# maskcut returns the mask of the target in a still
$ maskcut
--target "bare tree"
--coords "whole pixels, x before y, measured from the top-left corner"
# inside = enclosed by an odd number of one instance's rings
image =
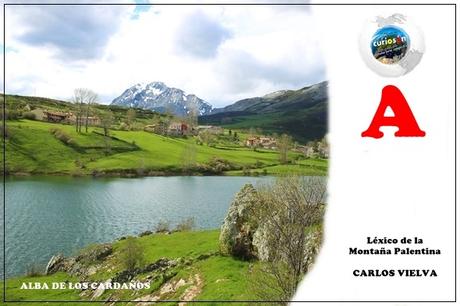
[[[88,120],[91,110],[91,105],[97,102],[98,98],[98,95],[90,89],[82,88],[78,88],[74,90],[73,102],[76,104],[77,108],[75,116],[76,116],[76,131],[81,133],[81,128],[84,120],[85,126],[85,132],[88,133]]]
[[[192,129],[198,125],[198,116],[199,112],[196,103],[188,103],[187,107],[188,109],[187,115],[186,117],[186,121],[189,126],[190,131],[192,131]]]
[[[275,184],[259,186],[257,192],[259,205],[254,208],[256,218],[263,227],[264,239],[263,251],[265,255],[261,264],[257,266],[253,272],[257,286],[254,290],[260,298],[272,300],[289,300],[295,292],[298,285],[311,266],[319,250],[322,238],[322,232],[321,227],[324,209],[326,185],[324,178],[318,178],[294,176],[279,178]]]
[[[286,164],[288,161],[288,154],[290,149],[292,145],[292,139],[289,135],[285,134],[282,134],[277,140],[277,145],[279,152],[279,159],[282,164]]]
[[[207,130],[203,130],[205,131],[201,131],[198,135],[199,138],[202,142],[203,143],[209,146],[210,145],[213,143],[214,143],[216,136],[209,131]]]
[[[182,165],[182,169],[186,172],[189,172],[196,164],[196,158],[197,152],[196,143],[194,142],[190,142],[188,143],[187,143],[182,153],[181,160]]]
[[[130,126],[135,120],[136,118],[136,111],[134,109],[130,108],[127,112],[127,122]]]

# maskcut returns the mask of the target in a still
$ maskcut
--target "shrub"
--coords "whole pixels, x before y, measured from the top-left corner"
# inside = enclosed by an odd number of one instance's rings
[[[324,206],[326,187],[324,179],[315,177],[287,176],[276,179],[276,182],[258,186],[257,191],[258,205],[253,209],[256,222],[263,231],[263,243],[259,240],[258,245],[263,246],[264,252],[259,254],[261,274],[257,279],[250,281],[256,284],[260,290],[261,298],[275,300],[290,300],[302,278],[311,268],[321,245],[322,237],[322,223],[324,212]],[[270,295],[276,292],[276,296]]]
[[[168,221],[163,220],[159,221],[155,227],[155,232],[160,233],[162,233],[169,232],[170,228],[170,222]]]
[[[51,130],[50,128],[51,135],[52,133],[55,137],[55,138],[59,140],[65,144],[72,144],[73,142],[72,138],[65,132],[60,129],[56,128],[52,128]]]
[[[125,242],[120,251],[120,257],[121,263],[125,269],[132,272],[135,268],[140,266],[144,264],[144,249],[137,239],[132,237],[128,237]]]
[[[176,231],[191,231],[195,226],[195,219],[192,217],[188,217],[190,218],[183,219],[176,227]]]
[[[2,137],[4,136],[6,138],[11,138],[11,132],[9,128],[7,127],[9,126],[5,126],[2,124],[0,124],[0,136]]]
[[[129,130],[130,129],[129,125],[124,122],[122,122],[119,127],[120,130],[125,131]]]
[[[206,165],[202,166],[206,172],[208,172],[217,174],[221,173],[225,171],[234,170],[238,169],[239,167],[232,163],[227,160],[216,157],[213,157]]]
[[[26,268],[26,273],[25,273],[27,277],[35,277],[40,276],[43,274],[42,270],[40,266],[34,263],[33,264],[29,264]]]
[[[32,112],[27,112],[23,113],[22,117],[25,119],[34,120],[36,120],[36,114]]]
[[[5,117],[7,121],[8,120],[18,120],[21,115],[21,113],[19,111],[15,110],[6,110],[4,117],[2,112],[2,119]]]

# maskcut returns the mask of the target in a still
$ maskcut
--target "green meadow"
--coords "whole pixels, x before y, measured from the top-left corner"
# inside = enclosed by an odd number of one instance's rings
[[[177,232],[170,234],[154,234],[135,238],[144,249],[144,259],[147,264],[162,258],[176,259],[181,258],[187,265],[171,269],[168,276],[158,281],[153,282],[150,289],[142,289],[136,292],[133,297],[133,290],[106,290],[98,300],[104,301],[110,298],[120,300],[132,300],[158,291],[167,281],[174,282],[180,279],[189,279],[198,275],[202,282],[194,300],[247,300],[255,299],[248,288],[248,274],[251,265],[258,264],[254,262],[242,261],[228,256],[224,256],[219,253],[219,230],[209,230],[205,231],[197,231]],[[6,280],[6,294],[7,300],[20,301],[61,300],[88,300],[88,297],[80,297],[81,290],[72,289],[52,290],[24,290],[20,288],[23,283],[47,283],[51,286],[51,282],[78,282],[77,278],[61,272],[50,275],[26,276]],[[104,264],[110,267],[110,271],[103,269],[92,275],[90,281],[104,281],[123,269],[120,263],[120,253],[126,243],[126,239],[113,243],[113,255]],[[162,296],[162,299],[173,300],[179,300],[187,285],[180,289]],[[44,305],[38,301],[37,303],[27,303],[27,305]],[[11,305],[20,305],[24,303],[11,303]],[[177,305],[177,303],[170,303],[166,305]],[[73,305],[73,303],[66,303],[66,305]]]
[[[223,140],[212,146],[197,144],[194,137],[182,138],[167,137],[143,131],[130,131],[110,130],[110,137],[104,137],[101,128],[90,127],[87,132],[77,133],[74,126],[30,120],[7,120],[6,155],[6,169],[9,174],[18,175],[34,174],[51,175],[118,175],[127,173],[149,175],[180,175],[184,174],[203,175],[209,174],[234,175],[275,175],[287,173],[295,173],[307,175],[327,175],[327,160],[315,159],[305,159],[300,153],[289,152],[291,163],[281,165],[279,161],[279,152],[272,150],[259,149],[255,150],[238,145],[233,142]],[[221,173],[209,173],[199,167],[191,173],[184,173],[184,162],[191,158],[196,165],[212,165],[212,160],[219,159],[227,166]],[[240,132],[239,137],[243,140],[248,136]]]

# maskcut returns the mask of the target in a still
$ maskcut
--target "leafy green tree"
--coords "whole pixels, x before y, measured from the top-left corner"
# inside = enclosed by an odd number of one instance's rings
[[[143,266],[145,259],[145,251],[143,247],[138,240],[133,237],[128,237],[125,242],[120,251],[120,255],[121,263],[125,269],[129,271],[133,271],[137,267]]]
[[[104,132],[104,136],[109,136],[109,130],[113,124],[114,118],[112,111],[108,110],[109,111],[104,112],[101,117],[101,124]]]

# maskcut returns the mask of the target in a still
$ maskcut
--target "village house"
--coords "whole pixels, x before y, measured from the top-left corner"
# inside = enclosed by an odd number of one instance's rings
[[[56,123],[61,123],[76,124],[77,117],[73,113],[67,112],[63,112],[44,110],[37,109],[32,112],[36,115],[36,119]],[[88,126],[100,126],[101,122],[100,118],[95,116],[89,116],[87,117],[83,116],[79,118],[81,125],[85,125],[87,121]]]
[[[68,120],[72,114],[70,113],[54,111],[43,111],[44,117],[45,120],[49,122],[59,123],[63,123],[67,121],[69,121]]]
[[[306,157],[315,157],[316,155],[316,151],[314,146],[310,145],[307,145],[303,146],[299,146],[294,150],[301,153]]]
[[[329,158],[329,148],[328,144],[324,141],[322,141],[318,143],[318,147],[317,149],[320,157],[323,158]]]
[[[166,135],[167,131],[167,124],[163,122],[159,122],[159,123],[148,125],[147,124],[144,128],[144,131],[153,133],[161,135]]]
[[[275,139],[271,137],[260,137],[260,145],[265,148],[268,149],[276,149],[276,139]]]
[[[277,144],[275,139],[271,137],[267,137],[263,136],[264,137],[255,136],[257,137],[251,137],[247,138],[246,142],[246,146],[251,147],[262,147],[266,149],[276,149]]]
[[[31,114],[32,112],[35,116],[35,119],[40,121],[44,121],[46,117],[46,116],[43,110],[38,108],[31,111]]]
[[[174,122],[170,124],[167,130],[167,134],[173,136],[180,136],[187,135],[188,131],[190,130],[188,125],[182,122]]]
[[[90,116],[86,117],[87,116],[83,116],[79,118],[81,125],[86,125],[86,121],[89,127],[90,126],[99,126],[101,125],[101,121],[99,117],[94,116]],[[73,124],[76,123],[77,118],[75,115],[71,114],[65,122]]]
[[[221,134],[224,132],[223,128],[221,127],[209,125],[200,125],[196,127],[196,130],[198,130],[198,132],[206,131],[216,135]]]
[[[307,145],[298,147],[297,150],[298,151],[302,153],[307,157],[312,158],[329,158],[329,146],[326,140],[323,138],[322,140],[318,141],[312,141],[307,144]]]

